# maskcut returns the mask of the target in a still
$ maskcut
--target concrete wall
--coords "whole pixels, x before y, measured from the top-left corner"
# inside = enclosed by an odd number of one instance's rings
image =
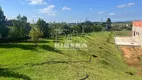
[[[142,27],[133,27],[133,34],[131,35],[136,36],[140,36],[138,37],[142,36]]]
[[[141,43],[142,43],[142,21],[134,21],[133,24],[132,32],[132,36],[134,39],[135,40]]]

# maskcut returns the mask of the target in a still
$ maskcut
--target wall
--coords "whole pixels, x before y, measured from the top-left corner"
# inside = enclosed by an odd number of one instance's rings
[[[133,26],[132,31],[133,29],[132,34],[133,38],[137,41],[142,42],[142,21],[135,21],[133,22]]]

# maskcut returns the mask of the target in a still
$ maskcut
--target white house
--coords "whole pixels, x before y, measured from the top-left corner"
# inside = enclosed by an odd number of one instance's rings
[[[133,21],[132,36],[134,39],[135,40],[141,43],[142,43],[142,21]]]

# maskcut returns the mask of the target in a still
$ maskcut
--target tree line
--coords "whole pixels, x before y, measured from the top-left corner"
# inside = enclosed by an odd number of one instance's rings
[[[86,21],[78,23],[68,23],[64,22],[58,23],[54,22],[50,23],[52,22],[49,23],[44,20],[39,18],[36,23],[31,23],[27,22],[27,17],[25,16],[18,15],[16,18],[16,19],[7,20],[1,7],[0,8],[0,42],[6,42],[13,41],[26,40],[30,38],[32,38],[34,40],[38,40],[39,37],[46,38],[55,38],[56,33],[55,32],[56,29],[64,30],[63,32],[67,34],[69,34],[74,31],[78,32],[79,33],[83,33],[98,32],[104,30],[108,30],[108,31],[112,29],[111,23],[112,25],[112,23],[110,18],[107,19],[106,22],[96,22]]]
[[[44,20],[42,19],[38,19],[38,21],[34,23],[29,23],[27,22],[27,18],[28,17],[19,15],[15,18],[17,19],[7,20],[1,7],[0,8],[0,38],[1,42],[3,40],[5,41],[9,39],[12,41],[13,40],[25,40],[30,37],[34,36],[34,35],[43,37],[44,38],[54,38],[55,36],[55,29],[64,29],[67,31],[63,31],[67,34],[70,34],[73,30],[78,31],[76,32],[80,33],[84,32],[87,33],[95,31],[98,32],[96,31],[101,31],[102,29],[102,25],[100,24],[96,24],[90,21],[86,21],[81,23],[65,23],[67,22],[55,23],[57,22],[48,23]]]

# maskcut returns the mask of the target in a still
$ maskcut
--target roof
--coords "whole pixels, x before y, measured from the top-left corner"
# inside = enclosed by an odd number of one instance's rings
[[[142,21],[133,21],[133,26],[136,27],[142,27]]]

